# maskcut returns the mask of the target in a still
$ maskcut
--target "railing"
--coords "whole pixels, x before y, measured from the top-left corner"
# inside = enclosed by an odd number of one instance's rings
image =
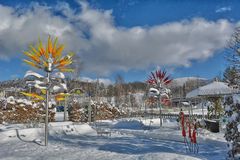
[[[160,116],[159,113],[132,113],[128,115],[123,116],[126,117],[151,117],[158,118]],[[163,113],[162,116],[163,118],[168,119],[175,119],[179,118],[179,114],[173,113]],[[190,116],[195,119],[203,119],[203,118],[207,119],[209,118],[208,115],[204,115],[204,118],[203,115],[199,114],[194,114]],[[211,119],[217,119],[220,117],[218,116],[211,116]],[[187,118],[189,117],[189,114],[187,114],[183,115]]]

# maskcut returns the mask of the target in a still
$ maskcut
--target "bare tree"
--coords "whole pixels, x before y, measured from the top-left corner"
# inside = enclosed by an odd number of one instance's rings
[[[124,78],[119,74],[118,74],[115,79],[115,105],[118,106],[123,102],[122,97],[124,90],[123,91]]]
[[[79,55],[75,55],[74,60],[73,58],[73,63],[71,64],[71,68],[74,69],[74,72],[71,73],[72,79],[78,79],[80,76],[80,74],[83,69],[83,62],[80,57]]]

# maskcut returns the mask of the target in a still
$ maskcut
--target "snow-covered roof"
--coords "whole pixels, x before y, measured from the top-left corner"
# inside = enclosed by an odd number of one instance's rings
[[[225,95],[235,93],[238,91],[236,90],[235,90],[228,86],[226,83],[214,81],[215,82],[213,82],[209,84],[198,88],[188,93],[187,92],[186,98],[191,98],[201,96],[210,96]]]

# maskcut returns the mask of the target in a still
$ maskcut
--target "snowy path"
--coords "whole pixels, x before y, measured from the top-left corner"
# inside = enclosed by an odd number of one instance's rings
[[[11,159],[79,159],[83,160],[96,159],[148,159],[152,156],[160,157],[162,152],[163,155],[171,153],[174,155],[177,153],[176,157],[181,157],[181,150],[182,144],[178,145],[179,154],[175,147],[172,146],[177,144],[176,143],[167,141],[159,141],[144,139],[138,139],[133,136],[125,136],[106,138],[108,137],[90,136],[81,136],[66,135],[58,137],[50,137],[50,142],[48,147],[40,146],[35,143],[27,143],[19,140],[1,144],[1,158],[6,160]]]
[[[199,149],[199,153],[197,154],[188,153],[186,152],[186,148],[183,142],[183,139],[181,135],[180,131],[175,128],[168,128],[164,127],[160,129],[146,130],[142,130],[120,129],[112,129],[113,132],[122,133],[120,134],[126,135],[133,136],[138,140],[143,142],[143,144],[148,146],[151,150],[151,151],[162,152],[176,153],[180,155],[182,154],[186,155],[189,154],[194,157],[196,157],[201,159],[222,160],[220,159],[225,160],[226,151],[227,149],[227,143],[222,141],[223,138],[219,138],[218,136],[222,136],[223,135],[219,134],[218,133],[216,137],[210,137],[214,135],[214,134],[207,137],[203,136],[198,137]],[[141,147],[139,149],[141,153],[145,152],[147,148]],[[106,129],[110,127],[111,129],[111,124],[104,124],[108,127],[104,128]],[[132,142],[133,144],[137,144],[137,142]],[[220,139],[221,141],[216,140],[216,139]],[[104,125],[100,127],[104,127]]]
[[[212,140],[203,140],[200,146],[200,150],[199,154],[192,154],[186,153],[185,149],[178,131],[167,128],[159,130],[160,129],[148,130],[122,129],[110,128],[114,125],[111,122],[107,123],[102,123],[98,125],[98,128],[112,130],[112,136],[98,136],[94,130],[85,124],[57,123],[50,126],[50,139],[48,147],[42,146],[33,141],[35,139],[40,137],[43,138],[42,129],[31,129],[19,130],[18,136],[14,136],[17,130],[12,130],[0,132],[0,155],[0,160],[11,160],[15,159],[26,160],[30,159],[39,160],[47,159],[52,160],[59,160],[64,159],[75,160],[96,160],[94,159],[102,160],[135,160],[168,159],[172,160],[193,159],[208,159],[217,160],[225,159],[226,149],[226,145],[224,142]]]

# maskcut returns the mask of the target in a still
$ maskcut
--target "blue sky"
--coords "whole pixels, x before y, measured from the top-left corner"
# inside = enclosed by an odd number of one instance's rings
[[[225,58],[226,54],[224,48],[235,27],[239,24],[240,16],[238,12],[240,5],[237,1],[209,1],[205,0],[199,1],[161,0],[117,0],[111,1],[103,0],[77,1],[50,1],[44,0],[32,2],[25,0],[22,1],[18,0],[6,1],[0,0],[0,13],[3,18],[0,28],[0,76],[0,80],[7,80],[22,77],[29,68],[20,61],[23,57],[21,52],[25,50],[30,43],[35,43],[39,37],[45,40],[48,35],[58,36],[60,40],[67,45],[66,50],[73,50],[81,57],[84,67],[80,78],[89,79],[103,78],[103,81],[114,81],[115,75],[120,74],[124,77],[126,81],[144,81],[147,77],[149,73],[157,68],[164,68],[175,78],[179,77],[194,76],[208,78],[212,78],[221,74],[227,66]]]

